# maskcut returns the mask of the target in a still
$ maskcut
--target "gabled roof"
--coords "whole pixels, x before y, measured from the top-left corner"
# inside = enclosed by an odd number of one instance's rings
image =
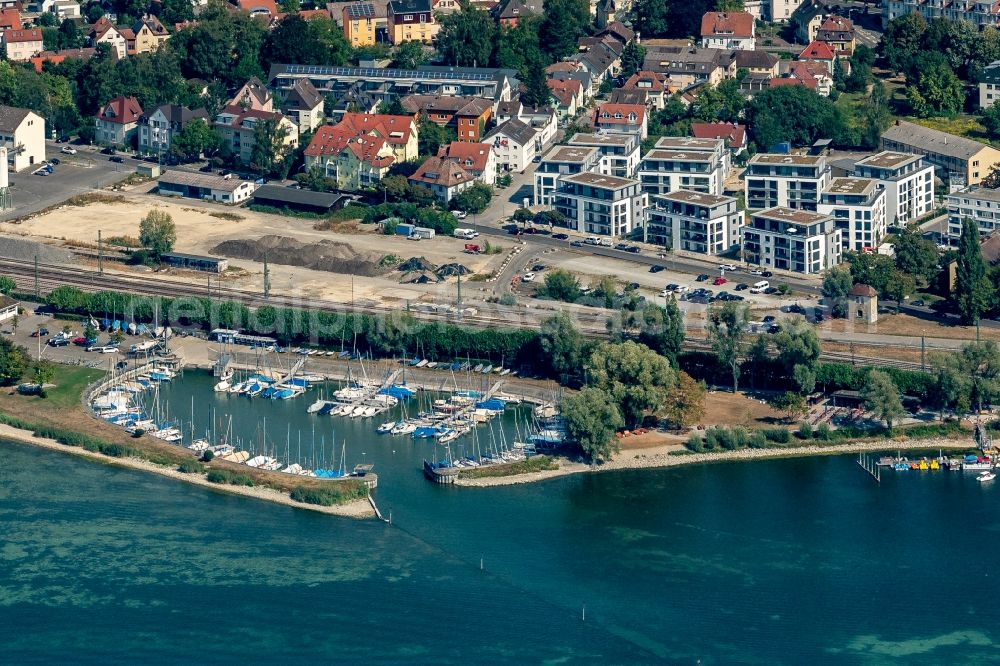
[[[135,97],[128,97],[120,96],[111,100],[105,104],[97,115],[97,119],[104,122],[124,125],[138,122],[143,111],[138,101]]]
[[[882,134],[882,138],[897,142],[924,152],[944,155],[963,160],[968,160],[989,146],[970,139],[901,120],[897,120]]]
[[[264,120],[272,120],[279,121],[285,117],[281,113],[252,109],[244,110],[241,106],[229,105],[223,109],[215,119],[214,124],[237,128],[243,127],[245,119]],[[232,116],[230,119],[220,120],[220,116]]]
[[[795,77],[784,77],[780,78],[770,78],[768,81],[768,88],[774,88],[792,85],[800,85],[814,90],[818,87],[818,83],[815,78],[806,78],[806,79]]]
[[[439,148],[438,157],[457,161],[463,169],[473,174],[480,175],[485,171],[492,153],[492,145],[485,143],[453,142]]]
[[[359,2],[348,4],[343,10],[347,17],[352,20],[359,19],[373,19],[376,17],[374,4],[370,2]]]
[[[746,127],[743,125],[732,123],[713,122],[715,123],[691,123],[691,130],[692,136],[699,138],[712,138],[716,139],[721,138],[725,140],[729,148],[745,146]]]
[[[824,63],[816,61],[800,61],[790,63],[789,70],[790,75],[795,77],[804,79],[809,78],[814,78],[818,79],[831,77],[829,70]]]
[[[814,40],[797,56],[801,60],[834,60],[834,53],[826,43]]]
[[[429,13],[432,11],[430,0],[389,0],[388,9],[390,15]]]
[[[594,120],[595,124],[629,124],[634,123],[639,124],[643,122],[646,112],[646,107],[642,105],[630,104],[621,104],[607,103],[596,108],[594,112]],[[634,120],[629,119],[630,116],[635,116]]]
[[[261,80],[253,75],[236,93],[232,99],[228,102],[228,105],[240,105],[244,96],[249,96],[252,105],[263,107],[272,101],[273,97],[271,92]]]
[[[842,32],[853,33],[854,29],[853,22],[849,19],[835,15],[828,15],[819,28],[819,32]]]
[[[598,36],[609,35],[614,37],[624,45],[631,41],[635,36],[635,32],[627,27],[619,21],[615,20],[607,25],[604,29],[597,33]]]
[[[703,15],[701,26],[701,37],[724,36],[738,38],[752,38],[754,34],[754,19],[752,15],[746,12],[709,12]]]
[[[235,3],[239,10],[246,11],[252,13],[266,13],[272,16],[276,15],[278,11],[275,0],[234,0]],[[264,12],[259,11],[264,9]]]
[[[154,114],[160,112],[166,119],[169,123],[182,126],[197,118],[208,121],[209,117],[207,112],[204,108],[192,109],[180,105],[172,104],[163,104],[155,109],[153,112],[143,117],[140,122],[145,121]]]
[[[473,176],[459,165],[455,160],[437,157],[431,157],[426,160],[408,180],[415,182],[430,185],[436,185],[446,187],[454,187],[474,180]]]
[[[11,135],[21,124],[31,111],[29,109],[0,105],[0,131]]]
[[[468,117],[479,117],[492,107],[492,103],[485,99],[474,97],[467,97],[436,95],[426,95],[416,94],[407,96],[401,99],[402,106],[407,111],[415,114],[425,112],[450,113],[454,115]]]
[[[32,28],[28,29],[11,29],[3,31],[3,38],[6,43],[19,43],[42,42],[43,38],[41,29],[37,28]]]
[[[759,50],[738,50],[735,52],[736,68],[759,69],[771,69],[779,62],[779,58],[765,51]]]
[[[649,100],[649,91],[638,88],[614,88],[608,101],[613,104],[624,105],[639,105],[646,106]]]
[[[569,107],[572,103],[582,92],[582,82],[570,79],[565,80],[549,79],[546,82],[552,94],[559,102],[561,106]]]
[[[662,92],[668,89],[667,81],[669,78],[666,74],[658,72],[646,70],[642,70],[634,74],[622,85],[622,89],[629,90],[636,89],[653,92]]]
[[[413,117],[382,114],[345,113],[341,121],[337,126],[352,130],[356,133],[370,134],[374,132],[390,144],[399,145],[408,144],[414,124]]]
[[[22,29],[22,23],[20,17],[20,11],[16,8],[7,8],[0,10],[0,28],[9,29]]]
[[[522,146],[534,141],[537,131],[529,125],[517,119],[510,119],[496,128],[487,135],[486,139],[491,139],[499,134],[514,140],[517,143]]]
[[[860,283],[853,286],[849,293],[850,296],[859,296],[873,298],[877,296],[877,291],[869,285]]]
[[[309,80],[304,79],[297,79],[286,94],[285,103],[287,107],[291,107],[305,109],[314,109],[319,105],[323,103],[323,97]]]

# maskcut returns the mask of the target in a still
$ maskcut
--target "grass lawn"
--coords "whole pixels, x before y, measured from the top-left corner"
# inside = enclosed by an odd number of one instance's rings
[[[915,124],[986,143],[994,144],[988,137],[984,128],[975,115],[960,114],[953,118],[943,117],[923,118],[905,117],[906,120]]]
[[[57,386],[47,391],[47,398],[32,397],[28,398],[36,403],[41,410],[59,410],[80,405],[80,398],[86,386],[100,379],[105,373],[104,371],[86,367],[63,365],[54,365],[54,378],[52,382]]]

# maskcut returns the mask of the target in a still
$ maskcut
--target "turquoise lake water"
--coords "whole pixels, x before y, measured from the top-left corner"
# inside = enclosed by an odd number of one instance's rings
[[[770,461],[574,476],[537,484],[488,489],[459,489],[429,484],[419,470],[433,443],[375,436],[373,423],[305,415],[310,398],[278,402],[212,397],[209,378],[191,372],[162,393],[185,419],[195,395],[195,420],[203,431],[212,412],[249,438],[267,424],[268,439],[284,445],[290,422],[293,445],[330,430],[346,441],[349,462],[374,462],[381,481],[375,498],[394,524],[342,519],[234,496],[13,443],[0,443],[0,658],[5,663],[247,663],[696,663],[990,663],[1000,660],[1000,586],[993,560],[1000,541],[1000,485],[981,486],[968,474],[905,472],[874,483],[847,457]]]

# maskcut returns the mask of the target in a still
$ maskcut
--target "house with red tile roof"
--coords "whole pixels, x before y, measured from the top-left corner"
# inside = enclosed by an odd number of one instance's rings
[[[691,123],[691,132],[693,137],[700,138],[723,139],[729,149],[735,153],[742,151],[746,146],[746,127],[742,124],[718,122],[711,123]]]
[[[767,83],[769,88],[777,88],[783,86],[792,86],[797,85],[809,88],[809,89],[816,90],[818,86],[817,80],[811,79],[802,79],[791,76],[770,78]]]
[[[754,17],[748,12],[708,12],[703,15],[701,25],[701,48],[708,48],[742,50],[753,50],[755,46],[755,24]]]
[[[134,146],[139,120],[143,113],[143,109],[135,97],[119,96],[107,102],[100,110],[95,117],[95,140],[100,144],[115,146]]]
[[[789,76],[805,81],[810,80],[815,81],[816,85],[815,89],[821,96],[829,96],[832,91],[834,82],[831,74],[824,63],[811,61],[798,61],[789,64]]]
[[[9,29],[3,31],[3,40],[6,47],[7,58],[11,61],[20,62],[27,62],[31,58],[44,50],[42,32],[40,28],[30,28],[28,29]]]
[[[638,135],[641,141],[648,137],[647,111],[644,105],[606,103],[597,107],[594,112],[593,125],[596,129],[616,133],[626,133]]]
[[[817,33],[816,40],[827,44],[838,57],[849,58],[853,54],[856,44],[855,31],[853,22],[849,19],[835,15],[829,15],[823,21]]]
[[[491,186],[495,184],[497,172],[496,163],[496,157],[492,149],[492,145],[487,143],[453,142],[445,146],[441,146],[438,152],[438,157],[449,159],[457,161],[464,170],[471,174],[477,180]]]
[[[335,181],[338,189],[351,191],[374,186],[386,176],[390,167],[396,163],[392,148],[384,138],[376,134],[360,133],[339,123],[335,126],[325,125],[318,128],[304,154],[305,166],[307,170],[317,169],[326,177]]]
[[[797,60],[823,63],[827,68],[828,72],[832,75],[834,67],[835,55],[833,51],[828,44],[818,41],[812,41],[799,55]]]
[[[102,16],[92,27],[88,34],[88,38],[91,46],[96,47],[101,44],[108,44],[119,60],[127,57],[128,53],[128,43],[126,38],[122,33],[106,16]]]
[[[397,161],[401,162],[416,159],[418,155],[418,133],[416,123],[412,116],[401,116],[382,114],[345,113],[337,127],[348,129],[359,135],[366,134],[380,137],[389,145]]]
[[[632,91],[641,91],[646,93],[647,104],[656,109],[663,109],[669,96],[677,92],[677,87],[671,83],[669,75],[659,72],[643,70],[635,73],[622,85],[621,90]]]
[[[457,161],[440,157],[430,157],[407,179],[411,184],[431,191],[437,199],[446,203],[463,191],[470,188],[477,182],[474,176],[463,168]]]
[[[232,5],[240,11],[244,11],[256,16],[273,17],[278,14],[278,9],[275,0],[232,0]]]
[[[77,49],[66,49],[55,51],[44,51],[32,57],[30,60],[37,73],[42,73],[44,62],[49,62],[55,65],[60,63],[65,60],[74,58],[83,61],[88,60],[96,54],[96,48],[81,48]]]
[[[418,118],[425,113],[429,120],[440,126],[454,128],[459,141],[477,142],[481,139],[486,125],[492,116],[493,110],[492,102],[483,98],[455,96],[414,94],[404,97],[400,100],[404,109]]]
[[[285,150],[294,149],[298,143],[298,131],[294,123],[280,113],[230,105],[218,113],[212,124],[221,137],[224,145],[245,165],[250,165],[253,160],[253,154],[256,143],[257,129],[264,123],[274,123]],[[275,155],[274,158],[279,162],[284,155]]]
[[[22,24],[19,10],[15,7],[11,7],[0,10],[0,29],[5,30],[18,30],[22,29]]]
[[[583,91],[583,85],[579,80],[569,79],[547,79],[546,83],[553,97],[557,102],[557,108],[560,115],[564,118],[571,118],[576,116],[578,109],[584,104]]]

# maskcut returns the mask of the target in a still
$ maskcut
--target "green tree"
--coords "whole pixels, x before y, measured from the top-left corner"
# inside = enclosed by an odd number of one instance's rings
[[[941,116],[953,116],[962,110],[965,98],[964,86],[946,62],[936,60],[921,66],[913,77],[908,77],[908,81],[912,81],[906,89],[906,95],[913,114],[920,117]]]
[[[874,149],[879,147],[882,133],[889,127],[892,121],[892,116],[889,106],[889,98],[882,80],[875,80],[867,97],[862,116],[863,133],[861,138],[863,146]]]
[[[288,64],[310,64],[343,65],[347,64],[351,55],[350,46],[340,29],[329,19],[319,18],[307,21],[298,14],[290,14],[283,19],[268,33],[261,50],[261,61],[266,66],[277,63]]]
[[[0,385],[9,386],[18,382],[24,374],[29,362],[29,358],[26,348],[14,344],[9,338],[0,338]]]
[[[604,275],[595,282],[590,284],[591,290],[590,296],[597,299],[602,299],[604,308],[610,309],[614,307],[614,302],[619,293],[619,281],[614,276],[608,275]]]
[[[592,460],[600,462],[608,459],[619,450],[615,435],[616,431],[624,427],[624,421],[620,411],[611,397],[604,391],[597,388],[587,387],[576,393],[566,397],[560,402],[560,412],[564,420],[568,438],[578,443],[585,454]]]
[[[774,344],[778,351],[776,360],[784,369],[789,378],[795,378],[795,369],[801,367],[809,371],[814,372],[821,356],[822,348],[818,337],[814,328],[801,321],[787,324],[781,332],[774,337]]]
[[[436,48],[445,64],[465,67],[484,66],[490,62],[496,31],[496,25],[488,13],[472,6],[467,0],[461,0],[459,11],[441,16],[439,20],[441,27],[435,39]]]
[[[930,407],[937,410],[943,422],[945,410],[952,407],[959,413],[967,411],[970,407],[968,400],[970,393],[970,385],[960,356],[949,353],[937,352],[932,352],[929,356],[932,380],[928,387],[927,400]]]
[[[38,360],[33,365],[33,381],[40,387],[41,395],[45,397],[45,392],[44,388],[46,384],[51,384],[55,376],[55,369],[52,363],[42,360]]]
[[[454,131],[440,126],[430,120],[426,113],[422,113],[417,123],[418,129],[418,151],[421,156],[436,156],[440,147],[449,143],[454,139]]]
[[[677,381],[677,376],[667,360],[644,345],[629,341],[619,344],[603,343],[595,349],[587,363],[589,384],[604,391],[620,410],[626,426],[633,427],[641,423],[645,416],[657,413],[664,407]]]
[[[892,257],[885,255],[870,253],[862,253],[848,252],[846,257],[849,264],[852,278],[855,284],[866,284],[874,288],[879,294],[884,296],[888,285],[894,274],[895,266]]]
[[[893,270],[891,278],[885,288],[885,297],[896,302],[897,307],[897,311],[903,300],[905,300],[915,291],[916,287],[913,276],[902,272],[898,270]]]
[[[261,175],[275,174],[283,178],[287,173],[291,165],[289,158],[293,151],[286,141],[290,131],[289,127],[279,124],[278,120],[270,118],[258,120],[254,128],[254,144],[251,151],[250,166]]]
[[[967,403],[979,413],[983,407],[994,403],[1000,393],[1000,349],[994,341],[969,342],[961,348],[959,356],[963,378],[968,378],[969,384],[968,398]]]
[[[837,142],[843,137],[845,124],[840,109],[830,100],[803,86],[783,86],[757,92],[746,107],[746,123],[749,127],[755,144],[762,150],[782,141],[789,141],[794,145],[812,145],[816,140],[826,138]]]
[[[986,266],[981,253],[978,225],[969,218],[964,218],[962,225],[962,232],[959,242],[955,287],[955,297],[962,322],[966,324],[976,324],[989,307],[993,294],[986,273]]]
[[[884,31],[879,47],[880,51],[888,66],[897,72],[901,72],[909,66],[913,58],[917,56],[922,50],[924,36],[927,30],[927,22],[922,16],[916,13],[911,13],[888,22]]]
[[[544,0],[543,20],[539,28],[540,47],[547,52],[553,60],[559,60],[569,56],[576,52],[579,37],[586,33],[586,28],[590,21],[590,12],[588,0]]]
[[[802,394],[792,391],[787,391],[772,396],[767,400],[767,404],[773,409],[785,413],[786,417],[786,421],[791,422],[797,420],[800,416],[806,412],[806,402],[805,398]]]
[[[634,41],[630,41],[624,48],[621,55],[621,76],[627,78],[631,76],[642,69],[646,54],[646,49]]]
[[[721,306],[711,306],[708,311],[707,334],[713,351],[721,364],[729,368],[732,379],[734,393],[738,391],[738,386],[740,374],[740,362],[744,346],[744,331],[747,321],[748,309],[746,305],[736,302],[728,302]]]
[[[889,374],[880,370],[872,370],[868,374],[861,392],[861,396],[864,402],[866,409],[874,413],[877,418],[885,422],[887,428],[891,430],[893,426],[893,421],[904,414],[899,391]]]
[[[581,287],[578,278],[570,272],[564,269],[555,269],[546,273],[543,283],[537,291],[537,296],[564,302],[575,302],[580,296]]]
[[[535,106],[548,106],[552,99],[552,94],[547,82],[547,76],[545,70],[546,64],[541,53],[536,50],[526,57],[523,83],[525,88],[521,98],[524,104]]]
[[[16,284],[14,280],[7,276],[0,276],[0,293],[8,295],[16,288]]]
[[[456,195],[452,200],[453,208],[475,214],[479,214],[486,210],[489,205],[493,195],[493,188],[483,183],[478,182]]]
[[[660,0],[639,0],[636,4],[638,26],[643,36],[649,38],[667,36],[669,25],[668,4]]]
[[[1000,138],[1000,105],[996,103],[984,109],[981,109],[979,119],[984,128],[991,139],[995,139]]]
[[[583,369],[583,353],[584,341],[582,335],[576,327],[570,314],[564,310],[559,313],[543,321],[539,338],[539,342],[546,359],[559,382],[564,385],[572,385],[578,381]]]
[[[399,45],[394,52],[392,66],[401,69],[406,69],[410,70],[415,69],[420,66],[426,64],[428,57],[423,44],[418,41],[407,41]]]
[[[707,390],[703,382],[696,381],[685,372],[679,372],[677,382],[663,408],[662,417],[678,429],[684,429],[699,421],[705,414],[705,398]]]
[[[194,160],[199,158],[203,155],[209,155],[215,152],[221,144],[222,140],[218,133],[202,118],[195,118],[182,128],[175,136],[171,142],[171,153],[185,160]]]
[[[894,243],[894,256],[896,267],[905,274],[912,276],[924,286],[931,284],[937,276],[938,270],[938,251],[936,246],[932,241],[925,239],[917,229],[902,228],[899,232]]]
[[[821,290],[825,303],[830,309],[832,317],[843,318],[847,316],[849,294],[853,284],[850,269],[844,266],[838,266],[826,272],[823,279]]]
[[[151,210],[140,223],[139,234],[140,244],[157,257],[172,250],[177,237],[175,224],[168,213],[157,210]]]

